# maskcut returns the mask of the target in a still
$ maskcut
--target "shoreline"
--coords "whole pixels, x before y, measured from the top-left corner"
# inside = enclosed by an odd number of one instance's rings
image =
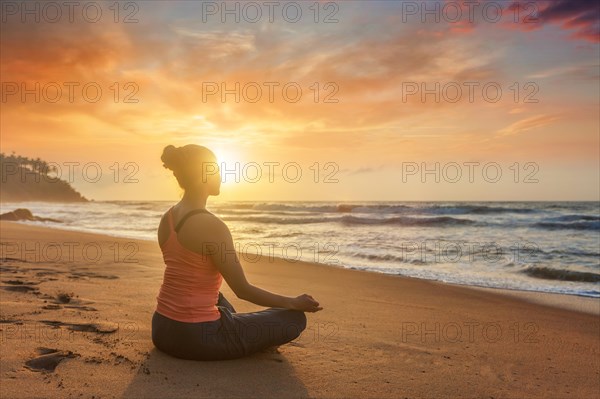
[[[0,269],[0,397],[30,398],[43,392],[46,397],[159,398],[169,397],[298,398],[389,398],[406,397],[471,398],[475,397],[536,398],[593,397],[599,391],[600,345],[598,338],[600,320],[596,315],[537,303],[489,290],[304,262],[291,263],[277,259],[242,264],[249,281],[259,287],[287,296],[311,293],[325,309],[316,313],[307,313],[307,328],[297,339],[274,352],[260,353],[236,360],[209,362],[190,361],[173,358],[155,349],[151,340],[151,320],[165,267],[157,243],[1,221],[3,259]],[[237,298],[225,282],[220,290],[239,312],[253,312],[264,308]],[[29,255],[21,261],[14,256],[15,242]],[[57,255],[58,246],[73,249]]]
[[[600,316],[600,298],[580,295],[540,291],[526,290],[481,286],[439,281],[441,280],[426,279],[396,274],[382,273],[376,271],[352,268],[315,262],[311,262],[300,260],[295,262],[291,262],[281,257],[273,256],[274,259],[293,264],[302,263],[306,264],[308,263],[330,268],[338,268],[342,270],[363,272],[392,277],[408,279],[461,287],[466,289],[481,290],[495,294],[508,296],[521,299],[529,302],[562,309],[592,314]],[[48,226],[18,221],[14,222],[8,221],[3,221],[7,223],[15,223],[36,228],[41,228],[93,235],[106,238],[107,237],[120,240],[129,240],[155,243],[155,240],[106,234],[90,231],[86,231],[75,229],[64,228],[60,226]]]

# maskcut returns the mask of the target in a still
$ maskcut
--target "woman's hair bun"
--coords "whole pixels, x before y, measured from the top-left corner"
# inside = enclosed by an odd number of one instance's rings
[[[195,144],[189,144],[184,146],[178,147],[171,145],[166,146],[163,150],[161,158],[164,167],[172,171],[178,182],[181,188],[186,189],[198,183],[202,179],[201,166],[205,162],[216,162],[216,158],[213,152],[206,147]]]
[[[174,145],[169,145],[164,148],[161,158],[164,167],[174,171],[177,167],[179,159],[178,149]]]

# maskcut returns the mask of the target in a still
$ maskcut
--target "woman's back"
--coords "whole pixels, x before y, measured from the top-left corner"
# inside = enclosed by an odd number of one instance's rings
[[[317,312],[323,308],[310,295],[304,294],[294,298],[273,293],[250,284],[246,278],[229,229],[222,220],[205,210],[208,196],[220,194],[221,178],[215,155],[204,146],[188,145],[183,147],[166,146],[161,157],[164,166],[172,171],[184,193],[182,199],[163,216],[158,229],[158,238],[166,266],[163,283],[157,298],[157,308],[152,317],[152,341],[158,349],[179,358],[203,360],[221,360],[239,358],[275,346],[287,343],[298,337],[306,327],[305,311]],[[258,312],[238,313],[219,291],[223,278],[238,298],[269,308]]]
[[[173,320],[192,323],[196,322],[213,321],[220,318],[220,314],[216,305],[220,288],[223,278],[214,264],[210,256],[203,255],[185,247],[180,241],[177,234],[181,224],[187,215],[182,217],[176,226],[173,211],[173,207],[167,213],[159,229],[159,242],[166,267],[163,282],[157,300],[157,312]]]

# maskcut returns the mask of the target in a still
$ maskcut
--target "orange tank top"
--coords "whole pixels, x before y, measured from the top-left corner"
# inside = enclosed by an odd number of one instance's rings
[[[177,321],[194,323],[198,322],[213,321],[220,318],[220,313],[216,305],[220,288],[223,278],[210,257],[201,255],[186,248],[179,242],[174,226],[171,208],[168,212],[169,232],[169,237],[161,246],[163,257],[166,267],[162,284],[157,298],[157,306],[156,311],[162,315]]]

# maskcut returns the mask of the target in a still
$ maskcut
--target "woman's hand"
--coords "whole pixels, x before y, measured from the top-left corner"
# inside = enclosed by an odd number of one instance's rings
[[[305,312],[316,312],[324,309],[318,305],[320,304],[311,296],[307,294],[303,294],[291,300],[291,310],[297,310]]]

